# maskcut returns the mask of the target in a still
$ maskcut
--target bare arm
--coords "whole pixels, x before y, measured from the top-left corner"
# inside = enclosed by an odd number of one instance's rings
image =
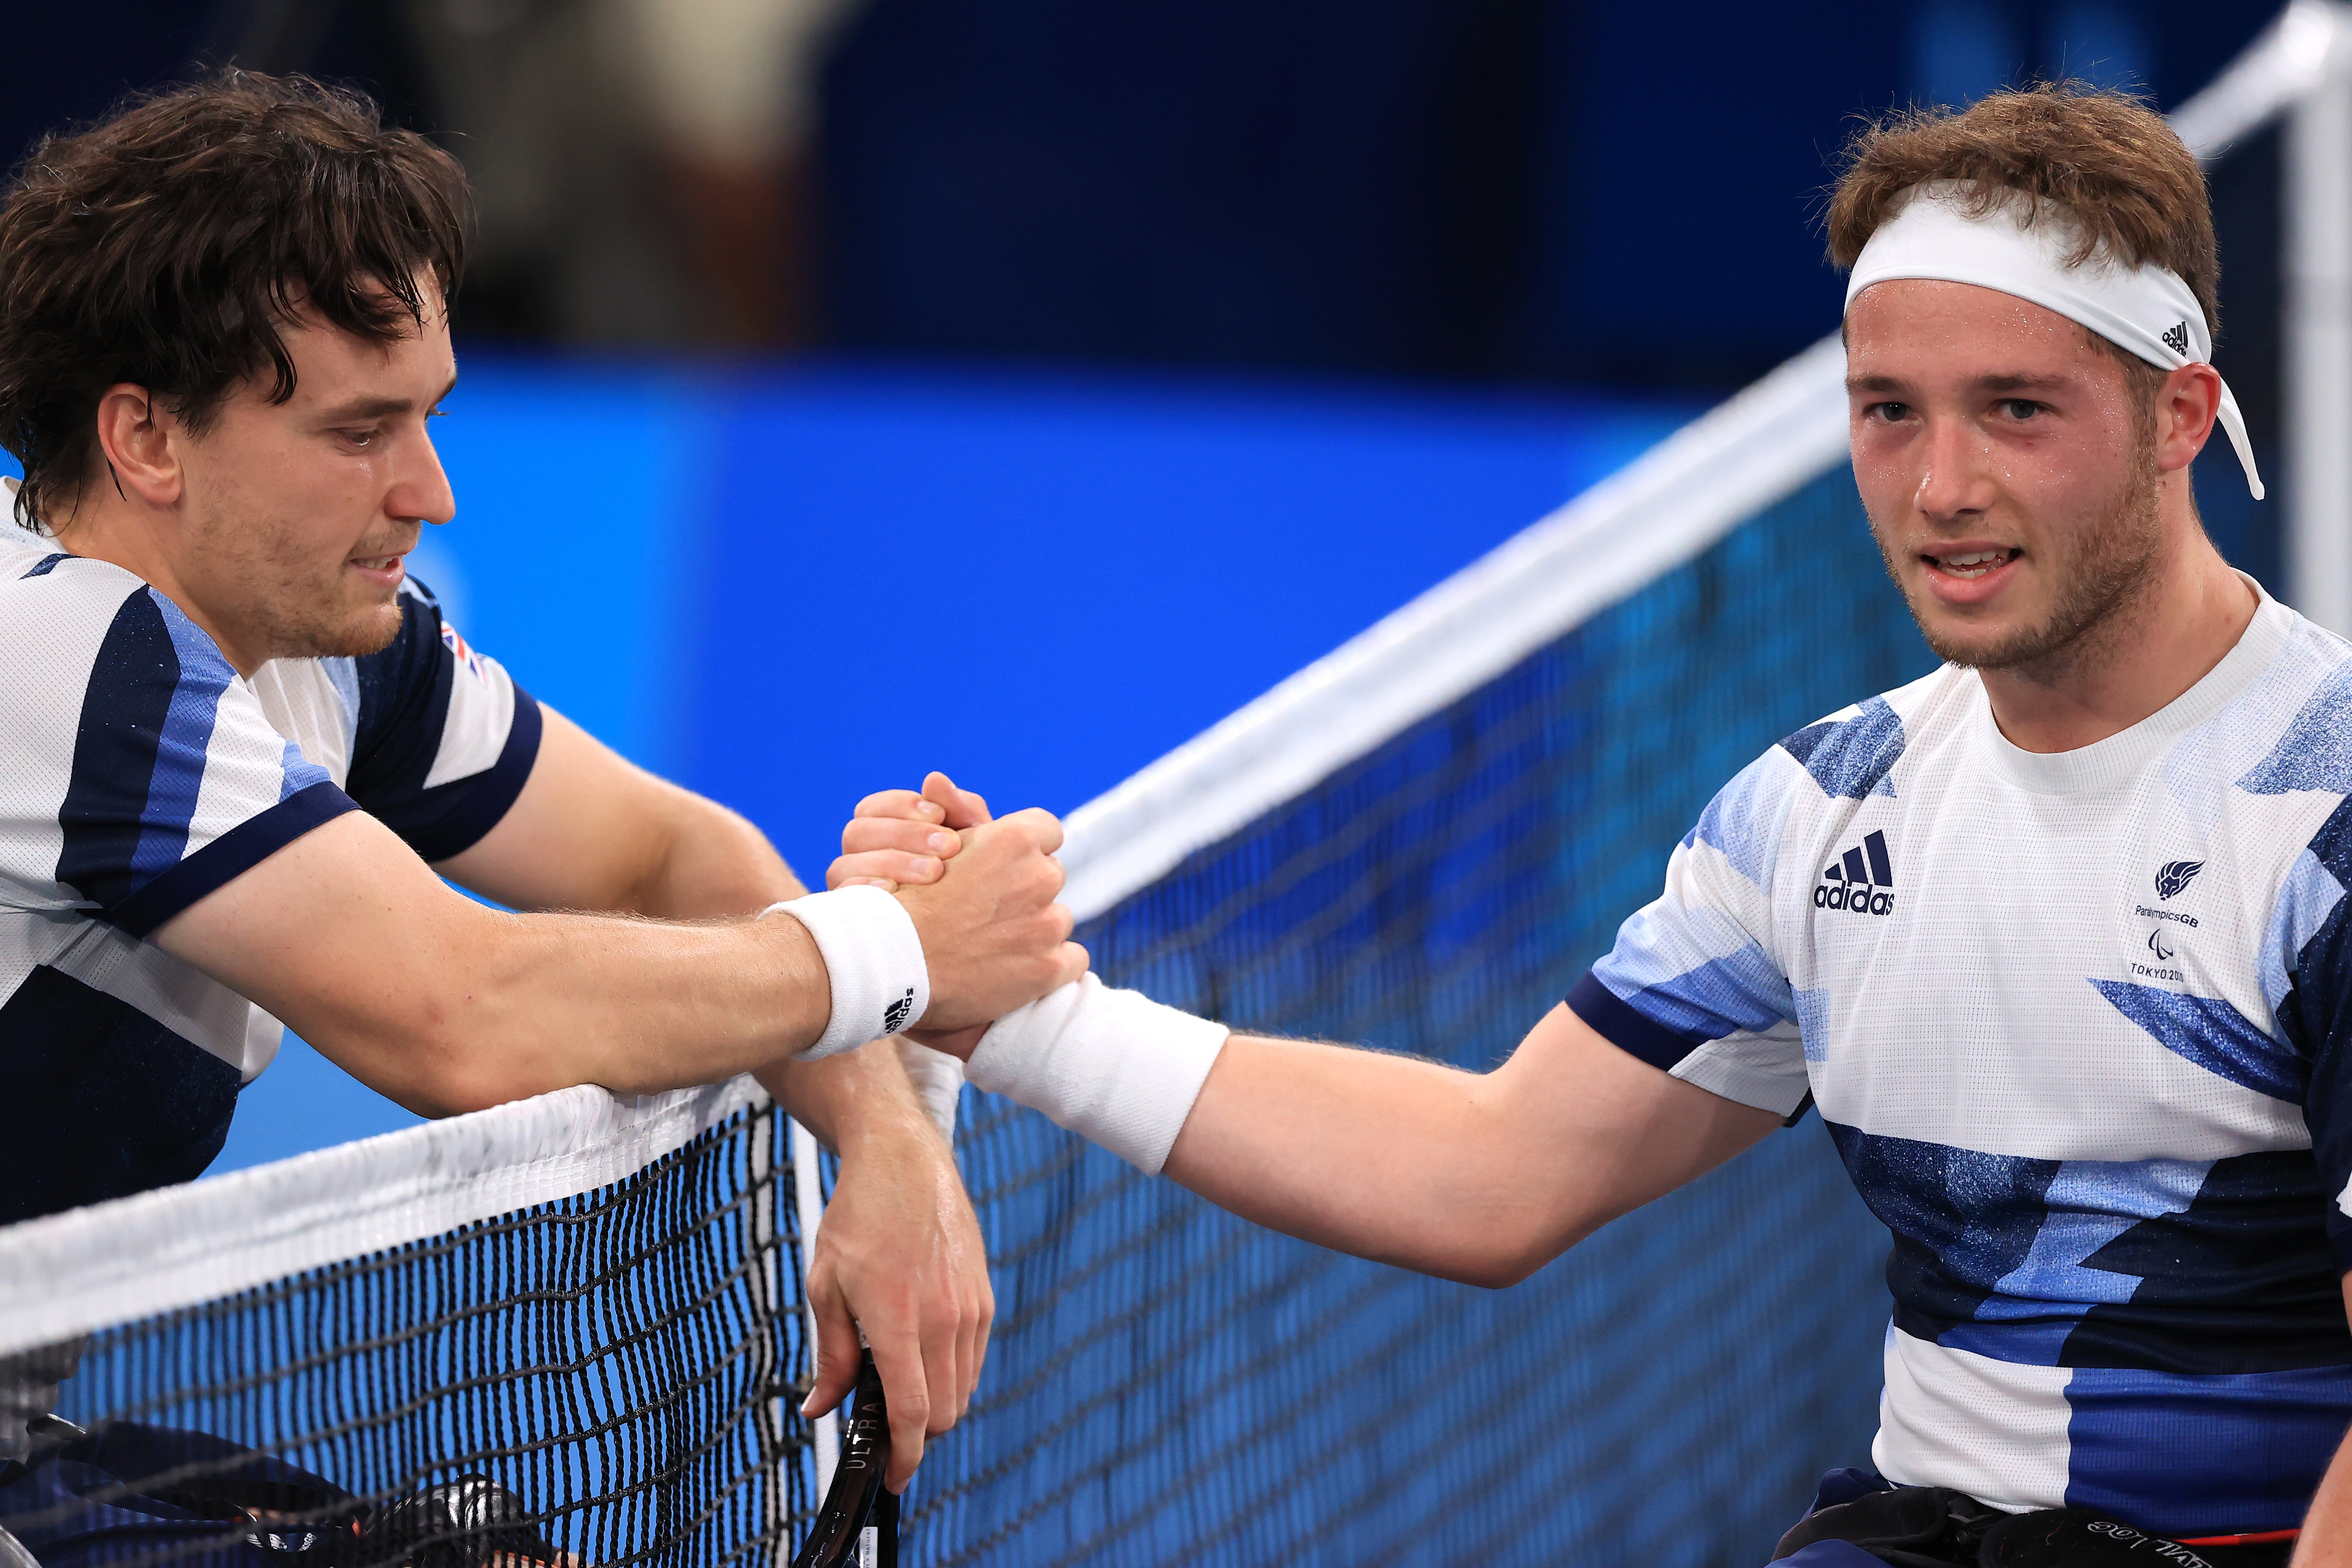
[[[353,813],[311,831],[161,926],[152,940],[273,1012],[349,1071],[397,1101],[428,1114],[447,1114],[585,1082],[632,1094],[713,1081],[772,1063],[819,1037],[830,1015],[830,984],[811,938],[791,919],[681,925],[608,916],[493,912],[455,893],[380,823]],[[960,856],[979,876],[902,892],[929,961],[933,998],[929,1018],[944,1027],[980,1020],[1083,971],[1083,952],[1067,945],[1068,911],[1049,901],[1059,888],[1058,825],[1040,812],[975,829]]]
[[[2303,1525],[2303,1532],[2292,1560],[2293,1568],[2352,1568],[2352,1440],[2347,1440],[2338,1450],[2317,1491]],[[2347,1312],[2352,1314],[2352,1276],[2347,1276],[2343,1285]]]
[[[1517,1282],[1604,1224],[1714,1168],[1778,1128],[1782,1119],[1680,1081],[1619,1049],[1563,1005],[1544,1017],[1504,1066],[1482,1076],[1412,1059],[1325,1045],[1238,1036],[1228,1041],[1171,1152],[1166,1174],[1243,1217],[1322,1245],[1446,1278],[1493,1287]]]
[[[806,1408],[812,1415],[835,1407],[855,1384],[858,1328],[864,1328],[883,1377],[894,1429],[890,1484],[902,1488],[920,1460],[926,1436],[944,1433],[964,1414],[984,1362],[994,1307],[983,1241],[949,1146],[918,1100],[890,1041],[817,1061],[780,1061],[757,1069],[761,1082],[843,1161],[839,1178],[809,1262],[808,1292],[820,1324],[817,1375]],[[672,921],[740,917],[805,890],[768,839],[740,816],[632,764],[558,713],[544,709],[541,757],[515,806],[478,844],[437,867],[454,880],[517,908],[611,910]]]
[[[310,832],[184,911],[153,934],[155,942],[267,1008],[354,1076],[422,1115],[448,1115],[587,1082],[629,1095],[717,1081],[803,1048],[822,1035],[829,1011],[829,984],[814,942],[794,921],[683,925],[592,915],[506,913],[485,909],[450,889],[387,828],[362,814],[349,814]]]
[[[454,881],[520,910],[614,911],[674,921],[743,918],[806,890],[762,834],[738,814],[630,763],[555,710],[544,708],[541,755],[515,805],[479,843],[435,868]],[[826,1146],[845,1155],[876,1119],[883,1128],[906,1131],[911,1118],[927,1121],[891,1047],[881,1045],[818,1062],[783,1061],[761,1068],[762,1081]]]
[[[533,772],[511,809],[479,843],[440,867],[450,878],[526,911],[587,909],[649,919],[488,911],[454,893],[373,820],[348,816],[299,840],[163,929],[160,941],[277,1012],[363,1081],[426,1112],[456,1110],[586,1080],[625,1090],[712,1080],[749,1068],[844,1158],[834,1203],[810,1260],[809,1291],[823,1327],[814,1413],[835,1405],[856,1375],[856,1323],[866,1327],[889,1392],[894,1430],[892,1484],[903,1487],[919,1459],[926,1434],[945,1431],[965,1409],[983,1359],[993,1307],[979,1232],[950,1153],[887,1042],[814,1063],[774,1059],[813,1039],[829,1010],[829,989],[814,947],[796,921],[740,918],[803,890],[764,837],[737,815],[636,768],[551,710]],[[958,984],[935,936],[1003,950],[995,936],[1059,944],[1067,919],[1019,894],[958,935],[932,911],[915,910],[933,971],[935,1004]],[[999,893],[1059,884],[1038,839],[1035,865],[1007,863]]]
[[[1424,1061],[1323,1044],[1240,1036],[1227,1039],[1169,1152],[1163,1173],[1235,1214],[1318,1244],[1463,1281],[1496,1286],[1517,1282],[1602,1225],[1709,1171],[1765,1137],[1782,1119],[1680,1081],[1615,1047],[1562,1005],[1541,1020],[1504,1066],[1482,1076]],[[929,851],[922,800],[944,806],[950,823],[985,817],[985,805],[935,773],[922,792],[883,791],[860,803],[827,877],[831,885],[952,885],[961,860]],[[940,1047],[968,1058],[980,1037],[977,1030],[938,1037]]]
[[[669,921],[745,916],[805,890],[759,830],[737,814],[627,762],[555,710],[542,707],[542,734],[538,760],[514,806],[478,844],[435,868],[454,881],[517,909],[624,911]]]

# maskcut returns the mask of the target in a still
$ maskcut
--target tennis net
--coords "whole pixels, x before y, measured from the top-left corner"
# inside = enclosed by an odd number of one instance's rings
[[[47,1456],[97,1442],[184,1529],[149,1530],[16,1485],[42,1467],[0,1471],[0,1525],[58,1564],[60,1535],[85,1527],[79,1561],[476,1563],[552,1551],[594,1564],[784,1562],[807,1528],[826,1437],[791,1413],[809,1372],[797,1250],[804,1204],[783,1119],[748,1082],[626,1103],[585,1089],[0,1232],[0,1404],[79,1358]],[[931,1448],[909,1501],[908,1560],[920,1564],[1560,1563],[1744,1567],[1760,1560],[1822,1468],[1863,1458],[1875,1414],[1885,1245],[1816,1130],[1804,1125],[1594,1237],[1521,1287],[1492,1294],[1407,1275],[1259,1232],[1000,1101],[973,1096],[958,1143],[996,1265],[1000,1309],[986,1377],[967,1421]],[[1071,819],[1069,895],[1107,977],[1244,1027],[1365,1042],[1483,1068],[1506,1054],[1655,889],[1666,853],[1716,786],[1781,734],[1929,663],[1878,566],[1843,464],[1843,359],[1833,340],[1808,353],[1610,481]],[[2278,228],[2286,153],[2263,124],[2308,84],[2341,14],[2301,0],[2279,29],[2180,119],[2214,165],[2233,309],[2221,356],[2272,470],[2289,333]],[[2241,504],[2233,473],[2200,492],[2231,558],[2267,577],[2283,560],[2271,514]]]
[[[1560,1563],[1742,1568],[1762,1561],[1829,1468],[1867,1463],[1880,1389],[1886,1234],[1864,1210],[1815,1120],[1779,1134],[1724,1170],[1606,1229],[1517,1288],[1487,1293],[1339,1256],[1254,1228],[997,1099],[972,1097],[959,1145],[996,1266],[999,1311],[986,1378],[966,1423],[929,1452],[908,1516],[909,1561],[929,1565],[1129,1563]],[[1827,340],[1596,489],[1071,818],[1065,857],[1084,941],[1106,979],[1246,1029],[1365,1043],[1484,1069],[1500,1060],[1658,889],[1667,855],[1718,786],[1781,736],[1934,665],[1880,564],[1846,465],[1843,349]],[[2273,456],[2281,373],[2280,137],[2263,125],[2306,87],[2339,13],[2303,5],[2175,123],[2211,163],[2231,282],[2231,335],[2219,356]],[[2227,449],[2199,490],[2214,534],[2236,562],[2276,583],[2280,504],[2252,509]]]
[[[37,1433],[31,1462],[0,1469],[0,1525],[42,1563],[517,1564],[552,1552],[594,1565],[783,1563],[814,1508],[814,1468],[795,1405],[808,1376],[785,1119],[749,1081],[630,1101],[580,1089],[198,1184],[34,1221],[0,1234],[0,1383],[64,1379],[57,1423]]]

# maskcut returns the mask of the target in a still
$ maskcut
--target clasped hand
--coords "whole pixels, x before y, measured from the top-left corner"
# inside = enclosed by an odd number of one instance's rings
[[[931,970],[931,1004],[914,1039],[975,1030],[1087,973],[1087,950],[1070,940],[1070,910],[1053,900],[1061,891],[1061,865],[1053,856],[1061,846],[1061,825],[1049,811],[1015,811],[1002,821],[988,816],[988,802],[949,781],[947,773],[930,773],[919,795],[914,790],[887,790],[862,799],[842,835],[842,855],[825,873],[825,886],[874,886],[899,897],[922,939],[922,955]],[[955,878],[946,875],[947,860],[955,860]]]
[[[853,1151],[845,1144],[840,1179],[814,1243],[807,1289],[817,1327],[818,1369],[803,1413],[813,1416],[836,1407],[855,1381],[859,1328],[870,1341],[889,1407],[894,1446],[887,1482],[895,1491],[908,1485],[928,1438],[943,1433],[963,1415],[984,1360],[994,1307],[980,1232],[948,1148],[908,1097],[899,1114],[869,1117]],[[859,803],[827,886],[876,885],[901,898],[918,927],[929,973],[932,1001],[913,1037],[966,1053],[992,1020],[1086,973],[1087,954],[1070,941],[1071,913],[1055,900],[1062,886],[1060,823],[1039,809],[992,820],[983,801],[934,773],[921,792],[885,791]],[[812,1065],[812,1070],[852,1071],[845,1058]],[[884,1041],[854,1055],[893,1049]]]
[[[993,1019],[1083,975],[1088,963],[1085,949],[1068,941],[1071,913],[1057,902],[1032,910],[1041,888],[1048,900],[1061,890],[1062,868],[1051,858],[1064,837],[1058,819],[1035,807],[993,820],[983,799],[934,771],[919,792],[901,789],[878,792],[859,802],[842,836],[842,853],[827,870],[827,888],[868,885],[897,893],[914,914],[931,971],[933,1002],[912,1037],[966,1057],[976,1036]],[[959,926],[940,917],[939,944],[924,920],[935,905],[958,910]],[[1037,939],[1048,928],[1055,943],[1048,955]]]

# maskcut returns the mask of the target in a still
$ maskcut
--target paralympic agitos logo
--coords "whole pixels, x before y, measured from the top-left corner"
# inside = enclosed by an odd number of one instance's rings
[[[1894,880],[1888,847],[1883,832],[1874,830],[1864,837],[1860,845],[1845,849],[1840,861],[1828,867],[1813,890],[1812,902],[1817,909],[1880,916],[1890,915],[1895,906]]]

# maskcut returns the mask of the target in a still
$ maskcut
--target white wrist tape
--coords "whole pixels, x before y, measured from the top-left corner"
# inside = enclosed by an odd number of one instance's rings
[[[896,1033],[919,1020],[930,1001],[928,968],[919,935],[910,916],[896,898],[876,887],[859,886],[808,895],[771,906],[762,915],[783,913],[799,921],[814,940],[825,964],[831,990],[831,1014],[824,1035],[800,1056],[803,1060],[826,1057]]]
[[[995,1021],[967,1061],[966,1077],[977,1088],[1008,1096],[1118,1155],[1149,1174],[1158,1174],[1230,1031],[1226,1026],[1203,1020],[1130,991],[1108,989],[1091,973]]]

